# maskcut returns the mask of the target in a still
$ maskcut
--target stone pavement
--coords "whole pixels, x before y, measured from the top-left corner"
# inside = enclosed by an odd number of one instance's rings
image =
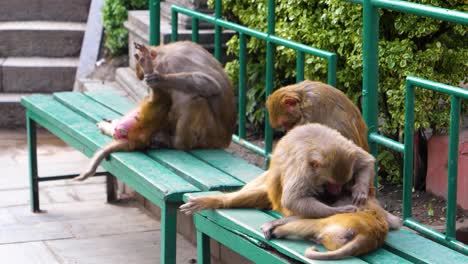
[[[105,177],[96,177],[81,183],[75,183],[68,180],[40,183],[40,198],[42,213],[32,214],[29,207],[29,194],[27,145],[25,130],[0,130],[0,263],[18,264],[41,263],[49,264],[60,263],[113,263],[159,263],[160,235],[160,224],[137,202],[129,199],[113,204],[106,203]],[[38,141],[38,153],[39,175],[46,176],[75,173],[85,166],[88,160],[85,156],[69,147],[51,134],[39,130]],[[196,248],[181,236],[178,236],[177,263],[193,263],[196,258]]]

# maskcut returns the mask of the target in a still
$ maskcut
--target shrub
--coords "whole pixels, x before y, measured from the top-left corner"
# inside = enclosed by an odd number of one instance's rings
[[[149,0],[106,0],[103,7],[103,18],[105,33],[105,40],[104,44],[110,55],[113,56],[125,54],[128,48],[128,30],[124,28],[123,24],[127,19],[128,10],[143,9],[148,9]]]
[[[468,67],[467,60],[468,56],[467,27],[431,19],[381,9],[380,26],[379,56],[380,71],[379,80],[380,132],[396,140],[401,140],[404,126],[405,76],[412,75],[456,86],[467,77]],[[337,86],[342,90],[357,104],[361,94],[362,70],[362,6],[339,0],[276,0],[276,35],[312,46],[337,53],[338,57]],[[247,104],[249,127],[261,129],[263,120],[265,76],[265,41],[252,38],[248,42],[248,62],[247,75],[248,81]],[[425,128],[442,129],[448,126],[449,118],[449,100],[447,96],[417,88],[415,107],[415,128]],[[267,28],[267,0],[223,0],[223,13],[244,25],[265,32]],[[293,50],[277,46],[275,61],[275,88],[294,82],[296,54]],[[326,81],[326,62],[320,58],[308,56],[305,61],[305,75],[307,79]],[[391,180],[400,181],[401,175],[396,154],[384,149],[379,156],[382,166]],[[414,2],[458,10],[467,11],[468,5],[456,0],[418,0]],[[238,74],[238,61],[234,60],[226,65],[226,70],[236,85]],[[228,52],[238,56],[238,37],[234,36],[228,43]]]

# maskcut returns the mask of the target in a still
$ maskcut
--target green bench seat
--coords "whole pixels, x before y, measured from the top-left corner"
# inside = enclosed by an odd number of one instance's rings
[[[166,149],[138,152],[114,153],[100,164],[106,171],[124,182],[136,191],[161,208],[161,263],[176,263],[176,212],[185,193],[215,190],[228,191],[237,189],[253,178],[259,173],[260,169],[222,150],[196,150],[188,152]],[[108,91],[99,91],[84,93],[68,92],[56,93],[51,96],[37,94],[22,98],[22,105],[26,108],[31,189],[31,207],[34,212],[39,212],[39,181],[67,179],[78,175],[39,176],[37,172],[36,131],[36,123],[45,128],[73,147],[90,157],[100,148],[111,141],[110,137],[101,134],[95,123],[105,118],[110,119],[117,118],[136,106],[125,98]],[[108,184],[108,196],[111,192],[112,184]],[[242,175],[239,179],[235,175]],[[113,179],[108,175],[108,180]]]

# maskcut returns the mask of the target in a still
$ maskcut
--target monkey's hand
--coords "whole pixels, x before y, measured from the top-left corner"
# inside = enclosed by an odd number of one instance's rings
[[[365,204],[368,198],[368,195],[369,189],[367,186],[359,185],[355,185],[352,189],[352,201],[355,206],[361,206]]]
[[[353,205],[344,205],[346,206],[342,206],[336,207],[337,214],[338,213],[353,213],[357,211],[358,209],[359,208]]]
[[[160,82],[164,80],[164,75],[156,71],[152,72],[154,73],[145,74],[145,81],[148,86],[154,88],[156,88]]]
[[[196,212],[207,209],[213,209],[220,208],[222,204],[216,197],[210,197],[208,196],[206,197],[189,198],[188,202],[184,204],[179,207],[179,208],[183,214],[189,215],[193,214]]]
[[[299,217],[295,216],[287,216],[289,217],[284,217],[270,221],[267,222],[263,224],[260,228],[263,232],[264,237],[268,240],[274,238],[280,238],[284,236],[284,235],[279,232],[275,231],[277,230],[276,228],[283,225],[288,223],[299,219]]]

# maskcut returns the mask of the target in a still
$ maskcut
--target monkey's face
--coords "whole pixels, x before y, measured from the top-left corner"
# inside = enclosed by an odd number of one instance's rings
[[[282,128],[287,131],[291,130],[293,128],[297,125],[301,123],[302,113],[300,107],[300,100],[295,96],[285,94],[281,94],[273,93],[268,99],[266,104],[268,109],[270,125],[274,128]]]

